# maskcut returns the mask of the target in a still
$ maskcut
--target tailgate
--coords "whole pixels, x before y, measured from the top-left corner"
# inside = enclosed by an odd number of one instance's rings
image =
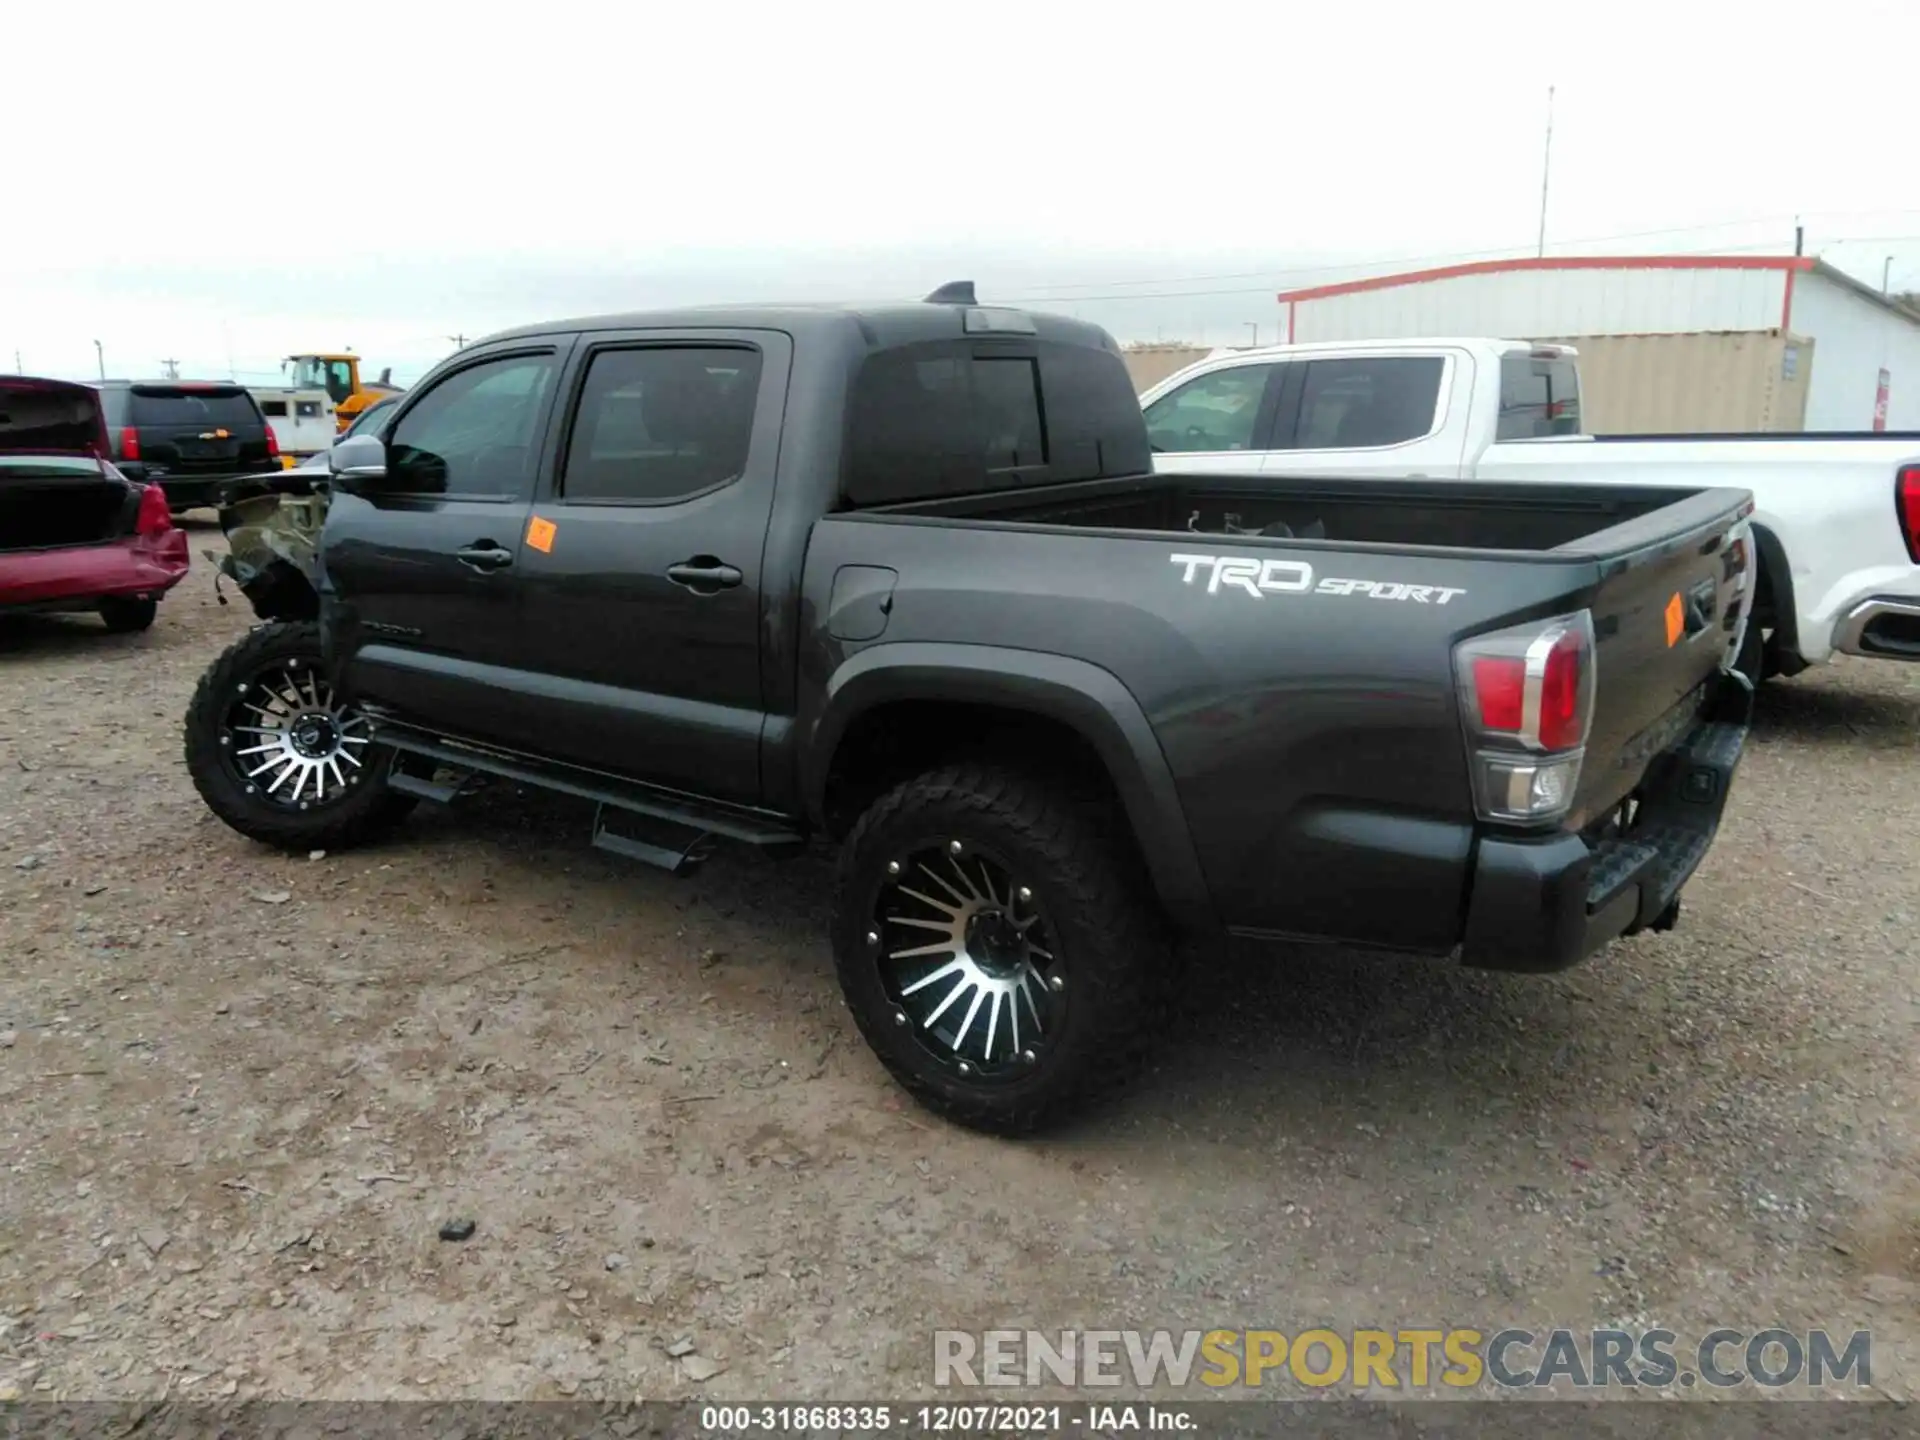
[[[1682,736],[1707,698],[1708,684],[1736,655],[1754,589],[1754,552],[1748,530],[1753,501],[1745,490],[1708,490],[1577,543],[1577,548],[1596,548],[1601,577],[1591,608],[1596,648],[1594,706],[1579,790],[1579,811],[1600,816],[1635,789],[1651,760]]]
[[[138,433],[139,457],[150,469],[173,475],[227,474],[244,469],[266,469],[270,462],[265,421],[250,394],[239,386],[183,383],[135,385],[130,394],[129,427]]]

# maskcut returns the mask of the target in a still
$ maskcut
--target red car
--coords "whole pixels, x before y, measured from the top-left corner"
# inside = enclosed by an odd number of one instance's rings
[[[187,537],[173,526],[165,493],[157,486],[130,482],[111,462],[100,395],[92,386],[32,377],[0,376],[0,613],[95,611],[112,632],[139,631],[153,623],[159,597],[186,576],[190,565]]]

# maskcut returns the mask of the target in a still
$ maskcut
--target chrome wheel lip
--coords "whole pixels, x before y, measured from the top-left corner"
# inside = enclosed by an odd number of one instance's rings
[[[220,745],[229,772],[250,798],[290,811],[310,811],[334,805],[353,793],[368,773],[367,756],[372,743],[369,722],[363,714],[337,702],[333,688],[315,662],[296,657],[263,663],[236,686],[221,721]]]
[[[940,836],[912,843],[880,865],[866,939],[887,1004],[889,1029],[907,1031],[922,1054],[968,1085],[1012,1083],[1032,1074],[1065,1023],[1067,996],[1057,942],[1038,888],[994,848]],[[999,931],[1001,954],[973,953],[984,926]],[[1025,953],[1012,953],[1008,937],[1017,935]]]

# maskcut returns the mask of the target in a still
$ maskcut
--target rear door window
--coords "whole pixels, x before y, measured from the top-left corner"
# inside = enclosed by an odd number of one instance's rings
[[[1255,435],[1268,385],[1277,367],[1270,364],[1236,366],[1203,375],[1154,401],[1144,413],[1152,450],[1159,453],[1246,451],[1261,448]]]
[[[626,350],[607,350],[594,354],[584,383],[569,444],[561,490],[568,501],[657,505],[687,499],[740,478],[747,461],[762,367],[761,353],[746,347],[656,346]]]
[[[1439,394],[1446,361],[1437,355],[1314,360],[1307,365],[1292,449],[1363,449],[1396,445],[1424,437],[1436,429]]]
[[[1541,438],[1582,434],[1577,364],[1570,358],[1512,354],[1502,357],[1500,369],[1500,397],[1495,439],[1499,441]]]
[[[183,429],[259,430],[263,423],[252,397],[243,389],[213,389],[137,386],[131,391],[129,424],[142,428],[176,427]]]

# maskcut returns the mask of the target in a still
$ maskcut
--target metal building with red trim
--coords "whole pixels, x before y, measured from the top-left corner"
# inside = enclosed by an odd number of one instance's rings
[[[1920,429],[1920,315],[1817,258],[1801,256],[1649,255],[1536,257],[1470,262],[1281,292],[1282,332],[1293,343],[1469,335],[1563,341],[1581,349],[1588,412],[1595,429],[1724,429],[1819,430]]]

